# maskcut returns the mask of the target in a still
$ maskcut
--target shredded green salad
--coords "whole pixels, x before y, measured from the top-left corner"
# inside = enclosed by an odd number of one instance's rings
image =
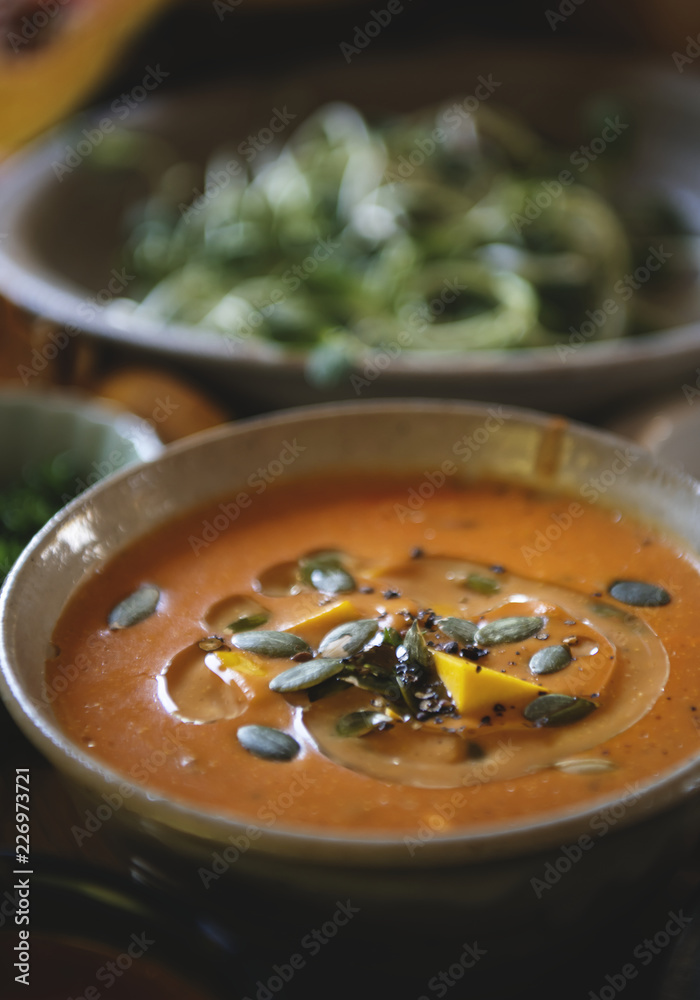
[[[2,583],[22,551],[32,538],[44,525],[76,492],[76,470],[68,455],[63,452],[51,461],[40,464],[27,463],[13,482],[0,483],[0,585]]]
[[[434,109],[370,125],[354,106],[337,103],[321,107],[282,141],[243,163],[233,147],[216,149],[203,172],[193,164],[173,160],[165,170],[151,168],[163,155],[138,159],[149,178],[149,195],[130,208],[124,221],[127,237],[120,262],[134,278],[124,296],[107,307],[158,324],[179,324],[219,333],[231,341],[231,353],[251,342],[276,352],[303,351],[312,377],[326,382],[370,349],[395,344],[409,351],[449,355],[476,350],[534,347],[565,342],[592,314],[595,328],[586,339],[617,338],[631,331],[629,298],[613,291],[633,262],[625,226],[607,200],[588,181],[595,171],[576,170],[508,112],[486,108],[467,116]],[[562,163],[571,180],[560,184]],[[613,300],[616,308],[603,310],[600,304]]]

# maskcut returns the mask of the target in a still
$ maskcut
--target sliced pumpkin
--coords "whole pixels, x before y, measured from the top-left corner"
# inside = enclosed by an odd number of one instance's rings
[[[544,690],[540,686],[480,665],[451,654],[435,651],[433,657],[438,674],[460,714],[472,716],[482,716],[492,711],[495,704],[500,704],[509,707],[523,708]]]
[[[238,672],[252,676],[266,676],[268,672],[264,665],[264,660],[255,654],[237,649],[230,650],[220,650],[207,654],[205,661],[206,666],[228,683],[234,679],[234,672]]]
[[[338,625],[357,620],[364,617],[349,600],[343,600],[336,604],[315,609],[305,617],[287,626],[286,630],[300,635],[308,641],[314,642],[316,638],[320,639],[326,632]]]

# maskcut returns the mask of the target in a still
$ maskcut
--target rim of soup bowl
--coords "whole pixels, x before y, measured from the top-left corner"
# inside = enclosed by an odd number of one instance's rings
[[[19,387],[14,382],[0,382],[0,419],[14,418],[19,424],[32,422],[31,430],[39,433],[42,422],[62,421],[61,436],[64,440],[64,450],[69,450],[74,443],[86,463],[92,459],[100,460],[99,447],[104,447],[108,435],[113,435],[115,445],[121,444],[130,453],[120,456],[121,462],[117,469],[129,467],[136,463],[157,459],[162,453],[165,446],[150,422],[117,403],[105,397],[94,396],[78,387],[44,386]],[[80,434],[93,427],[95,438],[81,441]],[[12,427],[13,435],[25,429],[16,425]],[[0,447],[0,463],[5,448]]]
[[[292,429],[299,421],[347,420],[357,414],[399,418],[431,412],[441,419],[449,415],[471,417],[489,412],[489,404],[455,400],[409,399],[330,403],[295,408],[206,430],[166,447],[161,456],[111,475],[106,482],[99,482],[58,512],[33,539],[12,568],[0,593],[0,694],[20,729],[57,769],[77,784],[97,794],[121,786],[131,786],[124,808],[165,827],[217,844],[250,826],[250,817],[198,806],[152,788],[148,789],[79,748],[50,714],[50,701],[40,704],[28,692],[26,672],[15,646],[17,613],[27,592],[31,596],[41,554],[47,551],[60,528],[77,512],[100,504],[133,476],[172,462],[218,441],[241,438],[262,428]],[[424,844],[419,856],[407,859],[405,837],[411,833],[371,834],[325,831],[313,826],[279,824],[263,831],[251,847],[254,852],[341,866],[430,866],[520,857],[567,843],[590,828],[590,822],[604,810],[624,803],[624,812],[614,823],[620,830],[686,801],[700,786],[700,750],[678,764],[634,786],[633,795],[618,791],[562,809],[540,812],[526,820],[507,820],[444,834],[438,831]],[[597,443],[612,454],[622,447],[653,476],[660,475],[664,483],[686,493],[700,515],[700,483],[680,470],[666,467],[645,449],[615,435],[569,420],[527,409],[497,405],[505,420],[544,432],[549,426],[570,431],[574,440]],[[218,496],[213,494],[171,511],[171,519]],[[693,552],[693,543],[682,538],[687,552]],[[138,531],[126,540],[127,547],[138,538]],[[434,790],[449,796],[452,788]],[[68,590],[63,607],[74,589]],[[666,535],[678,534],[666,527]]]

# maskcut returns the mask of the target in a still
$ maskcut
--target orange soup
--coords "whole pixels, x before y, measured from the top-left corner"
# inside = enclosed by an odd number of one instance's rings
[[[622,513],[595,504],[502,484],[445,484],[424,499],[415,480],[360,481],[336,478],[270,488],[233,521],[226,514],[229,497],[189,514],[132,546],[85,581],[67,605],[53,635],[57,654],[46,664],[47,695],[63,728],[81,745],[133,781],[205,809],[222,811],[260,828],[274,825],[389,834],[411,834],[421,822],[459,830],[551,812],[614,793],[623,794],[699,750],[698,616],[700,577],[693,559]]]

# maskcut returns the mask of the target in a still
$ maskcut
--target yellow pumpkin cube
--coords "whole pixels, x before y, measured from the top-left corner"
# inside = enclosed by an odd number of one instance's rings
[[[333,628],[344,623],[360,619],[362,616],[355,606],[348,600],[342,600],[337,604],[320,608],[316,606],[307,616],[285,627],[285,631],[290,631],[312,642],[323,637],[329,631]]]
[[[438,674],[460,714],[481,716],[492,711],[495,704],[500,704],[522,708],[534,699],[544,689],[540,686],[477,664],[454,655],[437,651],[432,654]]]
[[[253,676],[264,676],[268,673],[261,658],[253,653],[236,649],[230,650],[218,650],[207,655],[205,662],[210,669],[228,683],[232,678],[232,672],[236,671]]]

